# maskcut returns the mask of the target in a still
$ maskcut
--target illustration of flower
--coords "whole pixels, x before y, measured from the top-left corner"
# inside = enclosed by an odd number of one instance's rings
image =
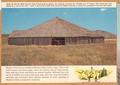
[[[88,82],[91,82],[91,80],[95,80],[96,83],[98,80],[111,74],[113,72],[110,70],[105,69],[107,68],[99,69],[94,69],[92,66],[91,69],[85,69],[87,70],[83,69],[76,70],[78,76],[80,80],[88,80]]]

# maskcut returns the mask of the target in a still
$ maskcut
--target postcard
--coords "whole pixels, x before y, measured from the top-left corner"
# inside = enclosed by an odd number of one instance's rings
[[[119,42],[117,40],[117,22],[118,24],[117,18],[118,8],[116,2],[2,2],[2,38],[1,65],[1,82],[4,83],[44,83],[51,84],[49,83],[59,84],[57,83],[64,84],[74,84],[78,83],[80,85],[117,85],[117,53],[118,51],[117,46]]]

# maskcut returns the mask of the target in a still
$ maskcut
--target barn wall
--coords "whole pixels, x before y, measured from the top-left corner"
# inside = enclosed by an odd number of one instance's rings
[[[91,43],[104,43],[104,37],[92,37],[91,39]]]
[[[8,38],[8,44],[11,45],[51,45],[52,43],[52,38],[48,37],[33,37],[35,38],[31,37],[20,37],[18,38]],[[67,37],[65,38],[65,42],[66,46],[68,44],[82,44],[97,43],[103,43],[104,41],[104,37]]]
[[[68,37],[66,38],[65,39],[65,43],[68,44],[87,44],[91,42],[89,37]]]
[[[51,38],[45,37],[46,38],[42,37],[42,38],[37,37],[31,38],[33,37],[24,37],[26,38],[23,37],[21,38],[8,38],[8,44],[13,45],[51,45]]]

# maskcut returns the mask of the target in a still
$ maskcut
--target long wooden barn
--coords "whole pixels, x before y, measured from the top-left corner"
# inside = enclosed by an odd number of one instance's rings
[[[29,29],[25,30],[21,30],[12,32],[9,36],[8,39],[8,44],[11,45],[59,45],[76,44],[80,44],[97,43],[103,43],[104,41],[104,37],[95,33],[96,32],[90,31],[89,30],[82,27],[80,27],[65,20],[61,19],[57,17],[55,17],[55,18],[44,23]]]

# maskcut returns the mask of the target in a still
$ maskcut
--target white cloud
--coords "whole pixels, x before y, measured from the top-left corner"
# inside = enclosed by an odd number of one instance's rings
[[[101,8],[100,11],[103,12],[108,10],[105,8]]]
[[[67,12],[62,13],[65,15],[67,15]]]

